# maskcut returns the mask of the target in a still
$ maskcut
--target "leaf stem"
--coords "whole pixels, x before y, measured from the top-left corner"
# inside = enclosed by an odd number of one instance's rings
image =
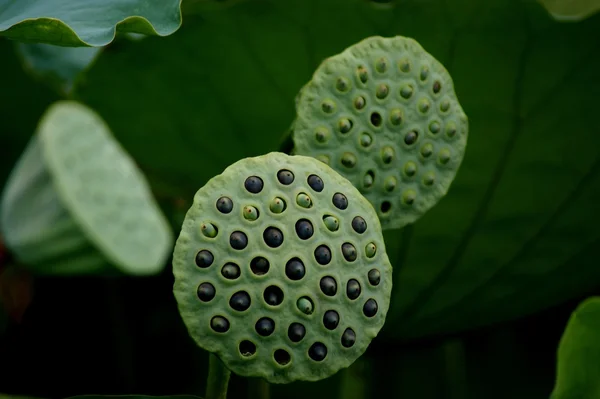
[[[270,399],[270,386],[268,382],[262,378],[251,378],[248,382],[248,399]]]
[[[228,386],[231,372],[225,366],[222,362],[214,353],[210,353],[209,358],[209,372],[205,397],[205,399],[226,399]]]
[[[367,390],[371,384],[370,371],[371,370],[370,359],[363,355],[356,360],[352,365],[342,371],[339,393],[339,399],[365,399],[369,397]]]

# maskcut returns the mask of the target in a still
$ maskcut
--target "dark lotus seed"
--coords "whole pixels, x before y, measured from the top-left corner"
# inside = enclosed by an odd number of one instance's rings
[[[239,343],[239,351],[241,355],[247,357],[247,356],[251,356],[256,353],[256,345],[250,341],[249,340],[245,340]]]
[[[220,316],[214,316],[211,320],[210,324],[212,329],[216,332],[223,333],[227,332],[230,328],[230,324],[228,320],[224,317]]]
[[[379,285],[380,281],[380,274],[379,270],[375,269],[371,269],[368,273],[368,279],[370,284],[374,286],[375,286]]]
[[[348,205],[348,201],[345,195],[341,193],[335,193],[332,199],[333,205],[337,208],[341,210],[343,210],[347,209]]]
[[[259,319],[255,325],[255,329],[258,334],[264,337],[268,336],[272,334],[275,328],[275,324],[273,320],[272,319],[267,317],[262,317],[264,318]]]
[[[323,323],[326,328],[330,330],[333,330],[338,326],[339,322],[339,313],[333,310],[329,310],[327,311],[326,311],[323,317]]]
[[[383,203],[382,201],[380,208],[382,213],[386,213],[390,211],[391,207],[391,203],[388,201],[384,201]]]
[[[286,351],[282,349],[277,349],[274,353],[274,358],[277,363],[283,366],[289,363],[291,359],[291,355]]]
[[[313,236],[314,231],[312,223],[309,220],[305,219],[301,219],[296,222],[295,227],[296,232],[298,236],[301,240],[305,240],[308,239]]]
[[[331,252],[329,248],[325,245],[321,245],[315,249],[314,254],[315,260],[321,265],[327,265],[331,260]]]
[[[376,301],[371,298],[366,301],[366,302],[363,307],[363,311],[364,315],[368,317],[372,317],[375,316],[378,310],[378,306]]]
[[[316,342],[310,347],[308,352],[311,359],[315,361],[320,361],[324,360],[327,355],[327,348],[324,344],[320,342]]]
[[[317,192],[321,192],[324,188],[324,184],[322,180],[319,176],[312,174],[307,178],[307,182],[312,189]]]
[[[347,284],[346,292],[349,299],[353,300],[357,299],[360,295],[361,291],[361,287],[359,282],[355,279],[350,279]]]
[[[262,191],[263,187],[263,181],[260,177],[256,176],[249,176],[245,181],[245,186],[246,190],[252,193],[256,194]]]
[[[335,279],[333,277],[329,276],[324,276],[320,281],[320,288],[323,293],[328,296],[334,296],[337,292],[337,283]]]
[[[383,99],[388,96],[389,91],[389,87],[387,85],[383,84],[382,84],[378,86],[376,90],[376,97],[379,99]]]
[[[292,183],[294,180],[294,175],[291,171],[283,169],[277,173],[277,177],[279,182],[284,185],[288,185]]]
[[[268,246],[272,248],[276,248],[280,246],[283,242],[284,238],[283,233],[278,228],[272,227],[268,227],[263,234],[263,238],[265,242]]]
[[[373,140],[372,139],[371,135],[369,133],[363,132],[360,136],[360,137],[359,141],[361,146],[366,148],[370,146],[371,145]]]
[[[263,294],[264,299],[267,304],[272,306],[276,306],[282,303],[284,298],[284,294],[280,287],[273,285],[266,288]]]
[[[230,236],[230,244],[233,249],[240,250],[245,249],[248,244],[248,239],[245,233],[238,231],[234,231]]]
[[[262,257],[259,256],[252,259],[250,266],[253,273],[257,275],[262,275],[266,274],[269,270],[270,266],[269,262],[266,258]]]
[[[221,271],[221,274],[226,278],[232,280],[237,279],[240,275],[241,271],[238,265],[230,262],[224,265]]]
[[[386,146],[382,148],[381,153],[382,160],[385,164],[389,164],[393,161],[395,153],[394,149],[390,146]]]
[[[198,286],[197,293],[197,295],[200,300],[204,302],[208,302],[212,300],[215,296],[216,292],[215,287],[210,283],[203,283]]]
[[[299,280],[303,278],[305,274],[305,267],[302,261],[298,258],[291,258],[286,264],[285,272],[287,277],[291,280],[295,281]]]
[[[356,339],[356,335],[354,331],[350,328],[346,328],[346,329],[343,334],[341,340],[342,345],[346,348],[348,348],[352,347],[355,343]]]
[[[355,98],[354,103],[354,107],[358,110],[362,109],[365,107],[366,103],[365,97],[359,96]]]
[[[357,252],[355,247],[350,243],[344,243],[342,246],[342,253],[344,257],[347,261],[352,262],[356,260],[357,258]]]
[[[306,333],[306,329],[305,329],[304,325],[303,325],[299,323],[295,322],[291,324],[290,325],[288,329],[288,337],[291,341],[296,343],[301,341],[304,337]]]
[[[224,214],[228,214],[232,211],[233,205],[233,204],[232,200],[228,197],[222,196],[224,197],[220,197],[217,201],[216,206],[219,211]]]
[[[410,145],[414,144],[417,140],[418,136],[418,132],[414,130],[412,130],[407,133],[404,138],[404,142],[408,145]]]
[[[367,224],[365,220],[361,217],[357,216],[353,218],[352,223],[352,227],[354,231],[360,234],[364,233],[367,229]]]
[[[380,126],[382,122],[382,118],[380,114],[377,112],[373,112],[370,117],[371,124],[376,127],[378,127]]]
[[[202,250],[197,253],[195,260],[197,266],[203,268],[209,267],[213,262],[214,261],[214,257],[212,253],[210,251],[206,250]]]
[[[230,299],[229,304],[234,310],[239,311],[245,311],[250,307],[251,303],[251,299],[248,293],[244,291],[239,291],[234,293]]]
[[[433,93],[437,94],[438,93],[440,92],[441,88],[441,83],[439,81],[435,81],[433,85]]]
[[[401,98],[408,99],[412,96],[413,92],[413,89],[411,85],[407,85],[403,87],[402,87],[400,91]]]

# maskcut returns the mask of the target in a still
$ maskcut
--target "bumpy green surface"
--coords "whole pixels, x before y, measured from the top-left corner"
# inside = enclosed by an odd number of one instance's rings
[[[196,192],[193,203],[187,214],[174,251],[173,264],[175,278],[174,291],[182,317],[192,337],[201,347],[218,355],[229,369],[240,375],[262,377],[273,383],[285,383],[297,380],[320,380],[348,366],[362,354],[384,324],[392,286],[391,267],[386,252],[378,218],[370,203],[345,179],[330,168],[313,158],[274,153],[239,160]],[[305,266],[304,276],[294,281],[287,275],[286,266],[292,258],[299,258]],[[283,241],[279,247],[270,247],[262,234],[270,227],[277,227],[283,234]],[[240,292],[246,292],[251,301],[249,307],[242,311],[234,309],[229,300]],[[295,227],[300,219],[309,220],[315,233],[308,239],[300,239]],[[261,318],[271,318],[275,330],[268,336],[260,336],[254,326]],[[298,342],[293,342],[287,334],[291,323],[301,323],[305,329],[305,336]],[[317,263],[314,252],[322,244],[331,249],[331,261],[325,265]],[[326,295],[321,287],[321,279],[327,275],[335,279],[338,288],[333,296]],[[277,286],[283,295],[279,304],[268,304],[264,296],[270,286]],[[327,347],[326,357],[318,362],[309,355],[311,347],[318,341]],[[250,176],[258,176],[264,183],[259,193],[250,193],[244,183]],[[339,323],[333,330],[324,326],[324,314],[332,310],[339,314]],[[361,287],[361,294],[352,301],[347,294],[347,282],[356,279]],[[256,257],[264,257],[269,263],[269,269],[263,275],[250,265]],[[219,333],[210,326],[214,316],[227,319],[228,329]],[[231,237],[243,232],[247,239],[247,245],[239,250],[232,247]],[[350,243],[356,248],[356,260],[348,261],[341,251],[344,243]],[[349,327],[356,333],[355,343],[349,347],[342,346],[342,336]],[[363,306],[371,298],[377,302],[378,312],[369,318],[363,312]],[[290,185],[281,184],[277,173],[283,169],[290,170],[295,177]],[[307,183],[311,174],[319,176],[325,185],[320,193]],[[340,209],[333,204],[335,193],[345,194],[348,204],[347,209]],[[222,212],[217,206],[221,197],[231,198],[232,207],[229,213]],[[352,223],[356,216],[362,217],[368,226],[364,232],[358,234]],[[208,283],[214,288],[215,293],[200,300],[199,287]],[[368,275],[372,269],[377,269],[381,276],[379,284],[371,285]],[[212,262],[197,263],[197,254],[207,251],[212,254]],[[284,200],[286,208],[280,213],[274,213],[276,197]],[[239,273],[229,274],[232,264],[239,266]],[[252,206],[258,213],[258,218],[247,217],[255,212],[248,209]],[[299,309],[305,306],[313,311],[308,315]]]
[[[468,120],[459,103],[454,90],[452,78],[441,63],[423,49],[415,40],[403,37],[383,38],[378,36],[368,38],[325,60],[317,69],[309,83],[304,86],[296,100],[297,118],[293,127],[294,153],[318,158],[350,180],[369,200],[377,210],[383,228],[399,228],[416,220],[440,200],[446,193],[462,161],[468,136]]]
[[[103,120],[90,109],[76,102],[62,101],[51,106],[42,118],[37,131],[11,175],[3,194],[1,212],[1,229],[8,245],[21,262],[47,265],[51,258],[65,257],[76,250],[79,256],[85,247],[86,255],[97,266],[101,259],[88,251],[93,247],[101,253],[103,258],[129,274],[151,274],[163,268],[173,242],[172,231],[154,200],[144,177],[130,157],[113,137]],[[67,261],[66,268],[71,268]]]

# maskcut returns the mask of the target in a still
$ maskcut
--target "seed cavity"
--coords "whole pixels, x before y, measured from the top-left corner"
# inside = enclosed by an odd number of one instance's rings
[[[301,341],[304,337],[306,333],[306,329],[303,324],[296,322],[292,322],[288,328],[288,337],[292,342],[296,343]]]
[[[378,310],[378,305],[374,298],[369,298],[365,303],[363,307],[363,311],[364,315],[370,318],[371,317],[375,316]]]
[[[355,109],[360,110],[364,108],[366,104],[366,100],[363,96],[359,96],[354,99],[354,105]]]
[[[329,100],[324,100],[321,105],[321,108],[324,113],[328,114],[332,114],[335,110],[335,104],[333,101]]]
[[[367,257],[368,258],[372,258],[375,256],[377,248],[375,244],[376,243],[370,242],[372,243],[367,244],[365,248],[365,253]]]
[[[406,99],[410,99],[413,94],[414,90],[412,86],[413,85],[404,85],[400,90],[400,94],[402,98]]]
[[[254,220],[258,219],[259,215],[259,212],[255,207],[251,206],[245,206],[243,209],[243,215],[246,220],[254,221]]]
[[[348,201],[345,195],[341,193],[337,192],[339,193],[335,193],[332,199],[332,202],[335,207],[341,210],[343,210],[347,209],[348,205]]]
[[[424,98],[423,98],[419,100],[418,105],[418,111],[424,114],[428,112],[430,108],[430,103],[428,99]]]
[[[417,166],[415,162],[409,161],[404,166],[403,171],[406,177],[413,177],[417,172]]]
[[[290,171],[286,169],[281,169],[283,170],[279,170],[277,174],[277,178],[280,183],[284,185],[290,185],[294,180],[294,174]]]
[[[214,257],[212,253],[210,251],[206,250],[202,250],[197,253],[197,254],[195,258],[195,262],[198,267],[202,268],[206,268],[210,266],[213,262],[214,261]]]
[[[429,75],[429,70],[428,66],[424,65],[423,67],[422,65],[421,71],[419,77],[421,81],[426,81]]]
[[[262,191],[264,185],[263,181],[260,177],[256,176],[251,176],[246,179],[244,184],[247,191],[254,194],[257,194]]]
[[[388,176],[384,181],[384,190],[387,192],[393,192],[397,185],[397,179],[393,176]]]
[[[333,216],[329,215],[325,215],[324,217],[323,215],[323,221],[325,225],[328,230],[333,232],[338,230],[339,228],[339,223],[338,219]]]
[[[225,317],[221,316],[215,316],[210,320],[210,325],[213,331],[220,333],[224,333],[228,331],[230,327],[230,323],[229,322]]]
[[[244,340],[239,344],[238,348],[241,355],[245,357],[249,357],[255,354],[256,352],[256,345],[250,341],[248,340]]]
[[[308,352],[311,359],[318,362],[322,361],[326,358],[327,354],[327,348],[323,343],[319,342],[315,342],[315,343],[311,345]]]
[[[327,296],[334,296],[337,292],[337,283],[335,279],[331,276],[326,276],[320,279],[320,288],[323,293]]]
[[[351,300],[355,300],[356,299],[360,296],[361,292],[361,287],[359,282],[355,279],[351,279],[347,282],[346,293],[347,297]]]
[[[282,303],[284,298],[284,294],[282,290],[278,286],[272,285],[267,287],[263,293],[263,297],[266,303],[271,306],[277,306]]]
[[[389,117],[391,125],[397,126],[401,124],[403,120],[403,115],[401,110],[399,109],[395,109],[390,112],[390,117]]]
[[[247,247],[248,243],[248,239],[245,233],[244,233],[240,231],[234,231],[230,236],[230,245],[233,249],[238,250],[242,250]]]
[[[342,165],[346,167],[347,168],[352,168],[356,165],[357,161],[357,159],[355,155],[349,152],[345,152],[342,156],[341,161]]]
[[[255,329],[257,333],[261,336],[265,337],[269,336],[274,332],[275,328],[275,323],[272,319],[267,317],[263,317],[258,320],[255,325]]]
[[[385,99],[389,93],[389,87],[385,84],[381,84],[377,87],[376,92],[376,97],[379,99]]]
[[[284,239],[283,233],[278,228],[274,227],[268,227],[263,234],[263,238],[266,245],[272,248],[277,248],[283,243]]]
[[[238,291],[231,296],[229,303],[230,307],[235,310],[241,312],[246,311],[250,307],[251,303],[251,299],[249,295],[246,291]]]
[[[380,113],[378,112],[372,112],[370,116],[370,120],[371,124],[375,127],[379,127],[380,126],[382,122],[382,118]]]
[[[388,66],[388,62],[386,58],[382,57],[375,61],[375,68],[377,72],[381,73],[385,73],[387,70]]]
[[[368,80],[368,73],[367,69],[363,66],[359,66],[357,69],[357,74],[358,78],[363,84],[367,82]]]
[[[413,189],[408,189],[403,192],[402,196],[402,200],[403,204],[408,205],[412,205],[414,202],[416,198],[416,193]]]
[[[200,227],[202,234],[207,237],[212,238],[216,237],[218,233],[218,230],[216,226],[210,223],[206,222],[207,223],[202,223]]]
[[[391,205],[390,201],[383,201],[380,206],[381,213],[388,213],[391,209]]]
[[[241,272],[240,267],[236,264],[231,262],[227,262],[222,268],[221,271],[222,276],[229,280],[234,280],[236,279],[240,276]]]
[[[298,309],[303,313],[307,315],[309,315],[313,313],[314,309],[314,305],[312,301],[309,297],[304,296],[304,297],[299,298],[296,304]]]
[[[346,328],[341,338],[341,343],[343,347],[348,348],[352,347],[355,344],[356,340],[356,335],[354,331],[350,328]]]
[[[201,284],[200,284],[197,289],[197,295],[199,299],[203,302],[208,302],[212,300],[215,296],[216,294],[216,290],[214,286],[210,283],[206,282]]]
[[[322,143],[323,144],[329,141],[330,137],[330,133],[328,129],[324,127],[317,127],[315,130],[315,139],[318,143]]]
[[[420,151],[421,155],[425,158],[427,158],[432,155],[433,151],[433,146],[431,143],[427,143],[422,146]]]
[[[357,258],[357,251],[355,247],[355,246],[350,243],[343,243],[341,249],[342,249],[342,253],[347,262],[354,262]]]
[[[291,360],[291,355],[286,351],[282,349],[277,349],[274,353],[274,359],[279,365],[284,366],[288,364]]]
[[[380,271],[376,269],[371,269],[368,273],[368,278],[369,282],[372,286],[376,286],[379,285],[381,276],[380,273]]]
[[[434,172],[427,172],[423,177],[422,181],[424,186],[431,186],[434,184],[435,180],[435,176]]]
[[[450,151],[447,149],[443,149],[439,152],[438,156],[438,160],[440,164],[444,165],[448,163],[450,159]]]
[[[336,89],[340,92],[344,93],[348,91],[350,87],[350,83],[347,79],[343,77],[339,77],[336,82]]]
[[[218,211],[224,214],[228,214],[232,211],[233,207],[233,203],[230,197],[222,196],[217,200],[216,205]]]
[[[326,265],[330,263],[331,261],[331,250],[325,245],[320,245],[315,249],[314,254],[315,260],[321,265]]]
[[[406,59],[402,59],[404,60],[400,60],[398,64],[400,71],[406,73],[410,72],[411,67],[410,66],[410,62]]]
[[[374,185],[374,180],[375,176],[374,175],[374,171],[370,170],[366,172],[363,178],[363,187],[367,189],[368,188],[372,187],[373,183]]]
[[[302,261],[298,258],[291,258],[286,264],[285,273],[288,278],[293,281],[297,281],[303,278],[305,274],[305,267]]]
[[[440,111],[443,113],[445,113],[449,111],[450,107],[450,102],[447,100],[442,100],[440,104]]]
[[[330,158],[326,155],[323,154],[319,155],[315,158],[317,159],[323,163],[327,165],[331,164],[330,163]]]
[[[338,125],[338,129],[340,133],[344,134],[349,133],[353,126],[353,122],[349,119],[345,118],[343,118],[339,120]]]
[[[407,132],[404,138],[404,143],[407,145],[412,145],[416,143],[418,138],[418,133],[416,130],[412,130],[408,132]]]
[[[260,276],[265,274],[269,271],[270,265],[269,261],[265,258],[260,256],[252,259],[250,265],[252,272],[256,275]]]
[[[338,326],[340,318],[339,313],[334,310],[329,310],[324,313],[323,319],[323,323],[325,327],[329,330],[334,330]]]
[[[381,153],[381,158],[384,164],[389,164],[393,161],[395,154],[394,148],[390,146],[386,146],[382,148]]]
[[[446,126],[446,133],[447,137],[451,138],[455,137],[457,130],[456,124],[455,123],[451,121]]]
[[[322,192],[324,188],[324,183],[320,177],[316,175],[312,174],[306,179],[308,184],[314,191],[318,192]]]
[[[269,208],[273,213],[278,214],[282,213],[286,208],[286,204],[284,200],[283,199],[279,197],[275,197],[269,204]]]
[[[307,219],[301,219],[296,222],[295,227],[296,232],[298,236],[301,240],[306,240],[312,237],[314,232],[313,226],[311,222]]]
[[[437,121],[432,121],[429,125],[429,131],[434,134],[436,134],[441,130],[441,126],[439,122]]]
[[[370,134],[365,132],[361,134],[360,139],[360,145],[365,148],[369,147],[372,143],[372,138]]]
[[[441,90],[441,84],[440,82],[436,80],[433,85],[432,90],[434,94],[438,94]]]

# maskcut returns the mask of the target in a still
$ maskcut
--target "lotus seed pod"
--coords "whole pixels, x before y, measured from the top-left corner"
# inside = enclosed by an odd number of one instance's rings
[[[443,65],[413,39],[399,36],[391,38],[375,37],[368,38],[327,59],[318,67],[310,81],[304,85],[296,101],[297,116],[292,128],[293,154],[318,158],[327,157],[329,166],[348,179],[372,203],[378,214],[383,229],[399,228],[416,220],[431,208],[446,194],[460,167],[466,147],[469,126],[468,121],[455,93],[453,80]],[[315,139],[315,129],[331,132],[326,141]],[[324,102],[335,104],[335,112],[324,113],[321,107]],[[407,202],[402,193],[409,189],[415,196]],[[335,84],[344,81],[344,91],[340,91]]]
[[[11,174],[2,195],[0,206],[0,231],[17,261],[39,274],[112,274],[116,269],[128,274],[144,275],[157,273],[163,268],[170,254],[174,239],[170,227],[153,198],[145,178],[130,157],[113,137],[104,121],[90,109],[74,101],[61,101],[52,105],[41,118],[38,128]],[[221,200],[218,206],[224,213],[227,209],[227,200]]]
[[[270,153],[259,157],[243,159],[230,166],[199,190],[185,218],[173,255],[174,289],[180,312],[191,336],[199,346],[216,354],[231,371],[242,376],[261,377],[272,383],[286,383],[298,380],[313,381],[325,378],[350,365],[362,354],[383,325],[388,308],[392,284],[390,263],[386,253],[380,223],[373,207],[350,182],[326,165],[311,157]],[[207,221],[215,225],[217,236],[209,237],[201,233],[200,226]],[[232,211],[226,214],[218,208],[222,197],[230,198]],[[260,216],[254,220],[249,220],[244,209],[251,203]],[[342,85],[344,89],[352,90],[352,85]],[[252,175],[253,184],[245,184]]]

